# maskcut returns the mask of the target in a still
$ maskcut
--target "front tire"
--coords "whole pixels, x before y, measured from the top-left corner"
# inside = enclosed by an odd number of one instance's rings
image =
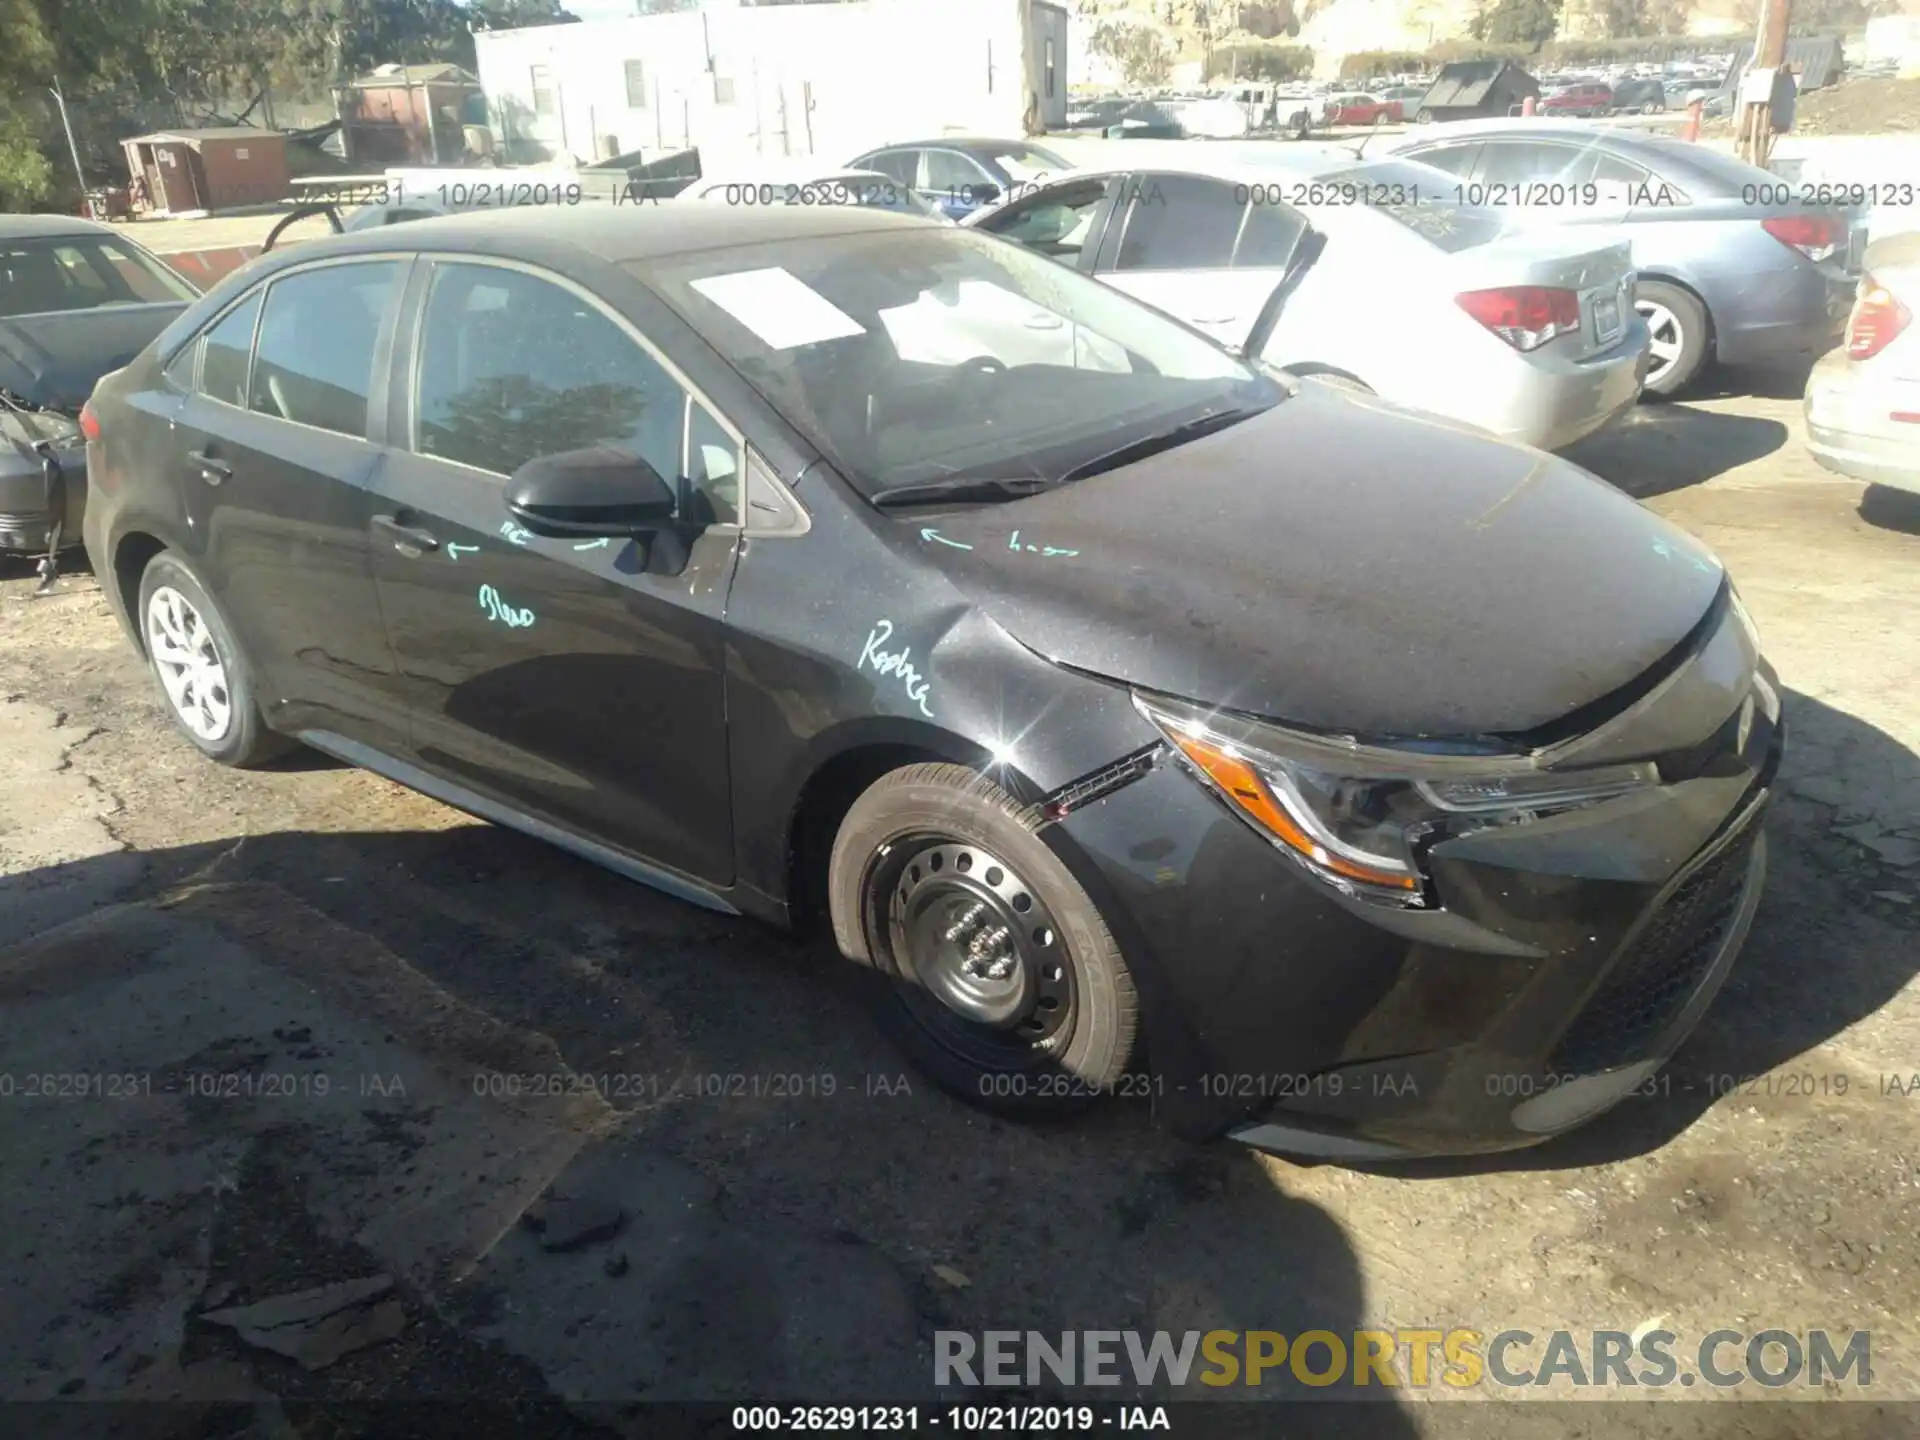
[[[888,773],[861,795],[840,825],[829,864],[828,891],[836,940],[843,955],[872,967],[892,982],[881,1006],[881,1024],[914,1064],[938,1085],[983,1108],[1024,1118],[1069,1113],[1096,1101],[1128,1072],[1137,1036],[1138,1002],[1132,977],[1094,901],[1037,833],[1041,817],[984,776],[954,764],[918,764]]]
[[[250,769],[271,761],[293,748],[293,742],[267,728],[259,709],[253,674],[223,613],[188,566],[170,552],[161,552],[150,561],[140,581],[137,618],[151,669],[176,726],[202,753],[220,764]]]
[[[1652,361],[1644,387],[1644,393],[1664,398],[1677,394],[1693,382],[1703,370],[1707,359],[1709,322],[1705,308],[1691,292],[1670,283],[1642,279],[1636,286],[1636,308],[1652,332]]]

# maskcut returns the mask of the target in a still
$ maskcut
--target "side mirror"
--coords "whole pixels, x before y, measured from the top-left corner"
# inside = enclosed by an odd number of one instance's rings
[[[628,451],[597,447],[537,457],[515,471],[508,485],[507,508],[513,519],[534,535],[553,538],[633,536],[672,527],[678,502],[674,488],[645,461]]]

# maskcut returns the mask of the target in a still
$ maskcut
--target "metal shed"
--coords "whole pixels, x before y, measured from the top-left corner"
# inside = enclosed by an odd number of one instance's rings
[[[1443,66],[1417,109],[1421,120],[1441,121],[1504,116],[1517,112],[1525,99],[1540,96],[1539,83],[1517,65],[1497,60],[1454,62]]]
[[[468,129],[487,126],[486,104],[481,84],[470,72],[450,63],[383,66],[335,90],[344,158],[351,164],[374,166],[455,164],[490,147],[483,136],[469,137]]]
[[[280,132],[246,127],[220,127],[154,132],[121,141],[133,185],[136,212],[177,217],[204,215],[224,209],[275,203],[290,193],[290,176],[285,138]]]

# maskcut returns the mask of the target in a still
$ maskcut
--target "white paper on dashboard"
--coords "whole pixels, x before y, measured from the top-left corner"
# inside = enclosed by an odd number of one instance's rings
[[[691,282],[692,288],[729,313],[773,349],[783,350],[866,333],[863,326],[784,268],[772,267],[699,279]]]

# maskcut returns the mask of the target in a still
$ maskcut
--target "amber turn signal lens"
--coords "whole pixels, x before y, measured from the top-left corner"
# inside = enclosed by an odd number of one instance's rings
[[[1330,853],[1294,821],[1253,766],[1237,755],[1196,736],[1174,730],[1172,737],[1188,759],[1264,830],[1314,865],[1349,879],[1408,892],[1418,890],[1418,881],[1414,876],[1366,867]]]

